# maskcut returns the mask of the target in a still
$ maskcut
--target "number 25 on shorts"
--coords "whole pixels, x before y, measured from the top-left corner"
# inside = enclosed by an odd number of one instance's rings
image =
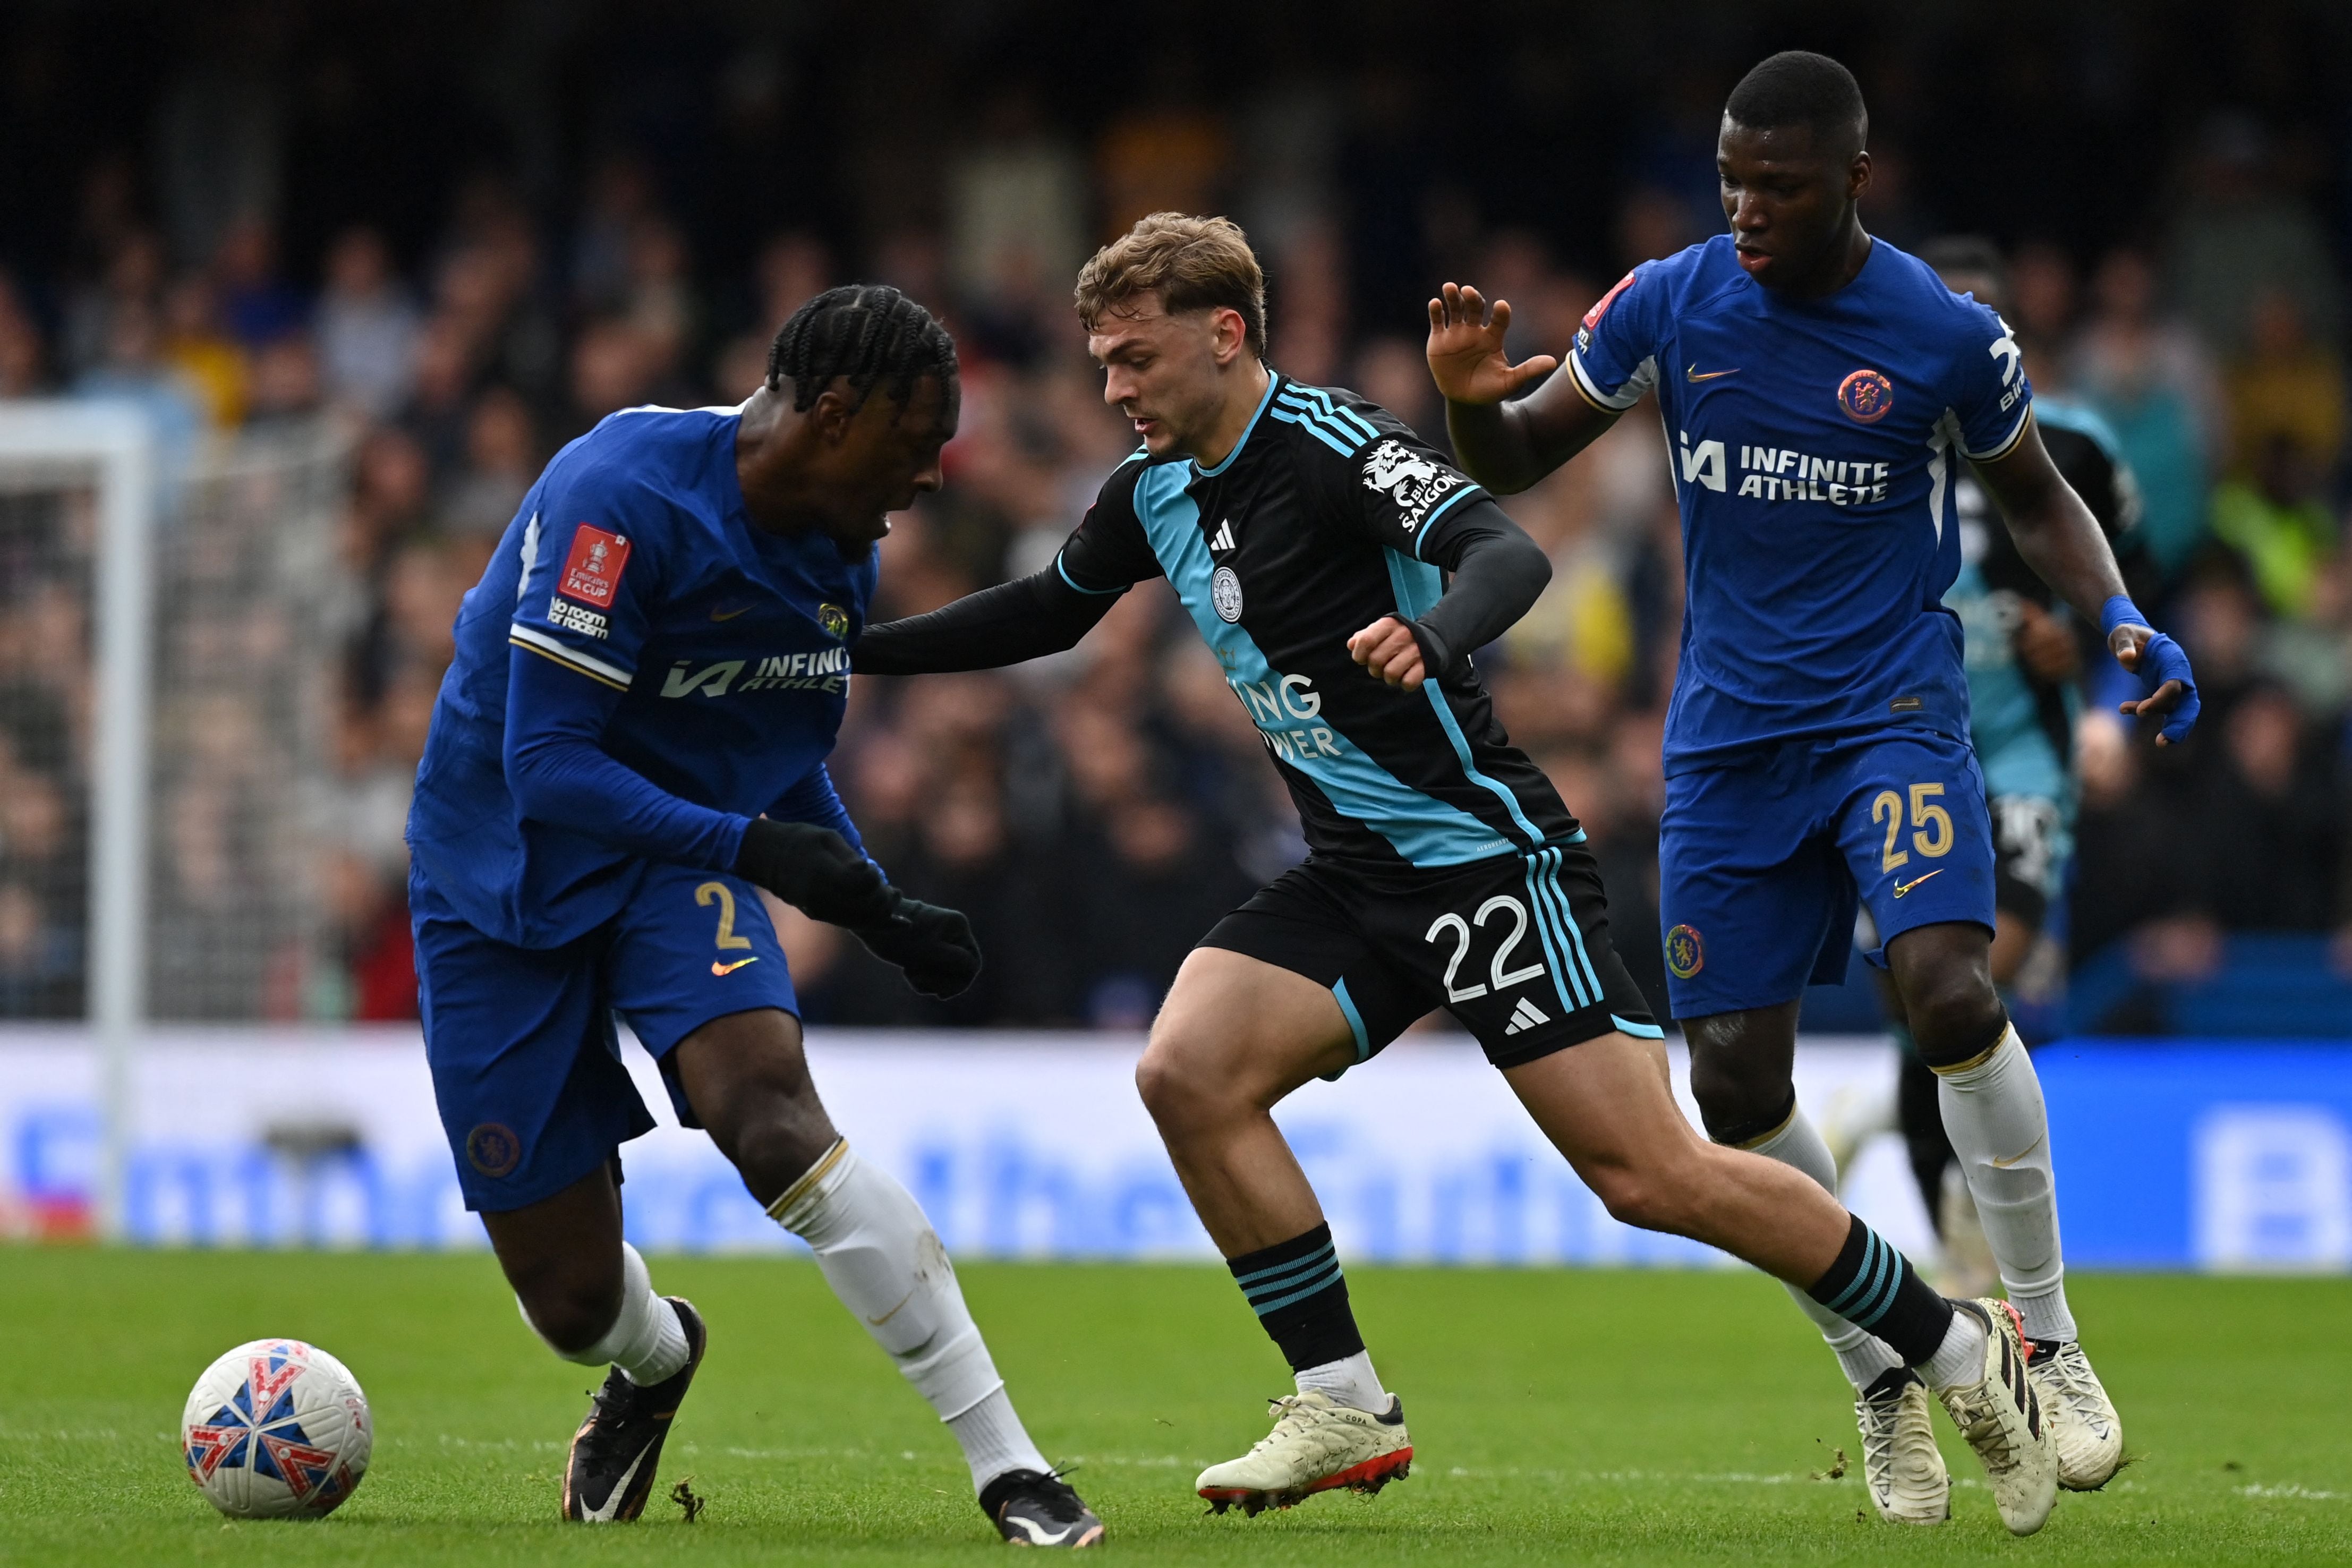
[[[1932,802],[1946,792],[1941,783],[1918,783],[1909,785],[1909,822],[1916,830],[1910,836],[1911,847],[1926,859],[1948,855],[1955,843],[1954,825],[1946,808]],[[1884,824],[1885,833],[1882,870],[1890,873],[1908,863],[1910,853],[1896,847],[1905,812],[1905,798],[1891,788],[1877,794],[1872,805],[1872,821]]]

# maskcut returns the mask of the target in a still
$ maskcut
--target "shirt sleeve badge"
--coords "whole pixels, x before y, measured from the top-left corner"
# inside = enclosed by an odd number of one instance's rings
[[[565,595],[608,610],[612,605],[632,546],[625,537],[583,523],[576,530],[559,589]]]

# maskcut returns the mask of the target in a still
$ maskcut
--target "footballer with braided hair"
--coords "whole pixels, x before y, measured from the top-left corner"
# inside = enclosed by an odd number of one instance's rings
[[[951,338],[922,306],[891,287],[832,289],[802,307],[775,337],[766,383],[738,408],[621,410],[560,451],[528,494],[457,618],[456,658],[439,694],[410,813],[411,902],[428,1062],[467,1206],[478,1212],[526,1321],[562,1360],[611,1369],[572,1444],[562,1492],[564,1517],[587,1523],[635,1520],[653,1489],[661,1446],[705,1352],[706,1323],[684,1299],[657,1296],[621,1224],[619,1145],[656,1126],[616,1053],[615,1013],[654,1057],[681,1123],[705,1129],[770,1215],[810,1246],[829,1284],[955,1434],[992,1523],[1018,1544],[1090,1546],[1103,1528],[1025,1435],[928,1220],[907,1190],[837,1133],[810,1081],[792,977],[759,890],[851,931],[928,995],[952,996],[973,982],[982,959],[963,915],[907,898],[866,856],[825,770],[847,700],[851,647],[865,626],[887,516],[941,484],[940,452],[958,423],[958,365]]]

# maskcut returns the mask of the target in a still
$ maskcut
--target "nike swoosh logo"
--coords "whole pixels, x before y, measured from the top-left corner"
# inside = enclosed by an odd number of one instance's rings
[[[1906,882],[1897,881],[1893,889],[1894,896],[1898,899],[1904,897],[1911,890],[1933,877],[1941,874],[1943,868],[1940,868]]]
[[[749,612],[753,606],[744,605],[730,610],[721,610],[714,608],[709,617],[712,622],[723,622],[730,620]]]
[[[729,963],[723,963],[714,961],[711,965],[711,972],[714,976],[723,977],[751,963],[758,962],[759,954]]]
[[[1686,381],[1696,384],[1738,374],[1740,367],[1706,373],[1696,372],[1695,361],[1686,370]]]
[[[614,1522],[618,1509],[627,1493],[630,1483],[651,1448],[649,1444],[646,1448],[641,1450],[628,1468],[615,1482],[604,1506],[593,1510],[583,1510],[583,1522]]]
[[[877,1328],[887,1324],[909,1302],[914,1292],[911,1289],[898,1302],[879,1317],[868,1317],[865,1320],[872,1326]]]
[[[1046,1546],[1058,1545],[1066,1541],[1079,1527],[1075,1523],[1051,1533],[1044,1531],[1034,1521],[1017,1516],[1006,1521],[1017,1526],[1029,1536],[1031,1544]]]
[[[2031,1155],[2046,1136],[2045,1132],[2017,1155],[2006,1159],[1995,1158],[1990,1162],[1994,1168],[2004,1169],[2011,1168],[2019,1162]]]

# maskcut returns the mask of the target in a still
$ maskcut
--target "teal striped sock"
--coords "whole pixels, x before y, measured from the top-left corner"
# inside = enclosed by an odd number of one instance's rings
[[[1950,1327],[1953,1307],[1920,1278],[1907,1258],[1856,1217],[1851,1217],[1850,1233],[1835,1263],[1807,1292],[1815,1301],[1886,1342],[1907,1364],[1916,1366],[1933,1356]]]
[[[1299,1237],[1226,1260],[1237,1284],[1295,1372],[1344,1359],[1366,1348],[1353,1318],[1344,1275],[1339,1263],[1328,1224],[1321,1224]]]

